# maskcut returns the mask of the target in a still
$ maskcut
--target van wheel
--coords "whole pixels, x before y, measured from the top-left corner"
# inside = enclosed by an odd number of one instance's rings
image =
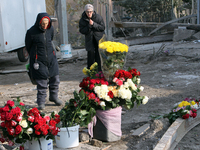
[[[26,49],[26,47],[24,47],[17,50],[17,52],[18,58],[20,62],[27,62],[28,61],[29,55]]]

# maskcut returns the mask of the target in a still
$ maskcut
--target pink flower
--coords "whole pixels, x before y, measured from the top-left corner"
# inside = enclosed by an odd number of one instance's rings
[[[50,117],[49,116],[45,116],[44,119],[47,121],[45,122],[49,122],[50,121]]]
[[[13,143],[10,139],[8,143],[10,145],[8,146],[13,146],[14,145],[14,141]]]
[[[119,86],[123,85],[123,81],[121,80],[119,80],[115,83],[118,84]]]

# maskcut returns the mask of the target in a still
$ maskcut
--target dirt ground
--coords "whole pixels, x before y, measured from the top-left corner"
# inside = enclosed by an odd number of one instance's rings
[[[141,85],[144,86],[144,90],[141,94],[149,97],[149,101],[146,105],[142,105],[131,110],[123,110],[122,119],[122,137],[120,141],[108,143],[102,143],[104,144],[102,148],[91,146],[89,143],[81,144],[72,150],[100,150],[108,146],[110,146],[107,150],[153,150],[159,140],[168,128],[169,124],[167,119],[152,120],[151,115],[162,115],[169,113],[174,104],[183,100],[187,97],[200,99],[200,90],[199,86],[200,80],[199,76],[200,72],[200,43],[192,41],[188,42],[170,42],[150,44],[142,45],[130,46],[125,67],[126,68],[130,67],[135,68],[141,72]],[[23,71],[25,69],[25,63],[19,62],[16,53],[5,53],[0,55],[0,106],[3,106],[5,101],[19,97],[27,105],[31,107],[36,106],[36,87],[30,83],[27,73]],[[86,66],[86,57],[84,54],[80,59],[76,59],[59,64],[61,84],[60,83],[59,97],[64,103],[71,98],[74,90],[79,90],[78,86],[84,75],[81,70]],[[196,126],[181,140],[175,149],[178,150],[189,149],[193,150],[200,149],[200,126]],[[139,137],[135,137],[132,135],[133,131],[146,123],[150,123],[150,129],[145,132],[144,134]],[[58,112],[62,106],[54,106],[52,102],[46,101],[46,107],[44,112],[49,113],[53,110]],[[2,71],[15,70],[21,70],[21,73],[2,73]],[[58,149],[55,146],[54,149]],[[58,53],[57,52],[59,58],[59,51]],[[162,48],[162,43],[164,47]]]

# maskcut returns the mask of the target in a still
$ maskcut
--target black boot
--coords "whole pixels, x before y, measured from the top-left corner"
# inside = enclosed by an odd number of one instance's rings
[[[60,106],[64,103],[59,99],[53,100],[49,99],[49,101],[53,102],[58,106]]]

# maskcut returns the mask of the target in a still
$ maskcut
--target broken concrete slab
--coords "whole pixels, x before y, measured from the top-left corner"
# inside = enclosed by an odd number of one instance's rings
[[[139,137],[145,133],[149,128],[150,130],[150,124],[145,124],[139,128],[138,129],[134,131],[132,135],[138,137]]]
[[[193,36],[192,34],[192,38],[197,39],[195,40],[199,40],[200,38],[200,32],[195,33]]]
[[[181,28],[177,28],[179,29],[174,29],[174,33],[173,40],[175,42],[183,40],[186,40],[191,38],[194,33],[195,35],[195,31],[193,30],[189,30]]]

